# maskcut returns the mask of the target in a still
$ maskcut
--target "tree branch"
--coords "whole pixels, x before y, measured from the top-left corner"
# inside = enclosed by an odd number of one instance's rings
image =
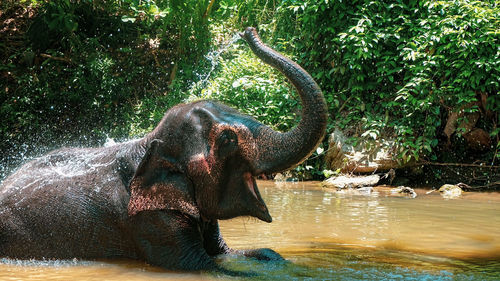
[[[203,16],[203,18],[207,18],[213,5],[215,1],[216,0],[211,0],[207,7],[207,8]]]
[[[432,162],[424,161],[422,162],[416,163],[416,165],[425,165],[444,166],[449,166],[468,167],[488,168],[500,169],[500,166],[489,165],[485,164],[483,165],[479,164],[459,163],[444,163]]]
[[[72,63],[71,59],[63,57],[57,57],[47,54],[43,53],[39,55],[42,57],[47,58],[59,61],[61,61],[72,64]]]

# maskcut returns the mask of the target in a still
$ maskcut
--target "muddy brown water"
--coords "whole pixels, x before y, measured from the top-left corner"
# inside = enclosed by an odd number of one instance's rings
[[[222,233],[230,247],[241,249],[261,247],[272,247],[286,258],[287,262],[270,263],[232,256],[218,257],[218,262],[225,267],[236,270],[253,272],[255,276],[247,279],[266,280],[500,280],[500,193],[464,193],[460,199],[447,200],[441,197],[437,191],[426,195],[427,190],[417,190],[418,196],[414,199],[392,196],[387,188],[378,186],[370,196],[345,193],[338,193],[319,187],[318,183],[276,183],[268,181],[259,181],[259,187],[275,221],[269,224],[249,218],[240,218],[221,222]],[[71,260],[32,261],[0,259],[0,280],[212,280],[233,278],[212,273],[197,274],[166,271],[134,261],[93,261]]]

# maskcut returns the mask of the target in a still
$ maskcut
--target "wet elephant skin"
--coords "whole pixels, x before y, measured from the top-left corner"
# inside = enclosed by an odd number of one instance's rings
[[[293,130],[283,133],[277,132],[225,105],[212,101],[202,101],[178,105],[168,110],[157,127],[143,138],[100,148],[62,148],[24,164],[0,185],[0,256],[24,259],[59,259],[80,258],[84,259],[125,258],[143,260],[150,264],[173,270],[222,270],[212,258],[217,255],[233,253],[263,260],[282,260],[281,256],[270,249],[232,250],[225,243],[219,231],[218,220],[250,215],[266,222],[271,222],[272,218],[259,192],[255,179],[260,174],[281,171],[294,166],[307,157],[324,137],[327,115],[324,99],[318,86],[306,71],[296,64],[263,44],[254,28],[247,28],[242,35],[257,56],[283,73],[296,88],[302,102],[302,119]]]

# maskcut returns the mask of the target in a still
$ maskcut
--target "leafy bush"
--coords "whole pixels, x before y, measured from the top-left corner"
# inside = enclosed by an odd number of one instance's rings
[[[491,149],[481,156],[492,165],[500,158],[499,126],[500,98],[498,94],[500,65],[498,42],[500,9],[495,1],[367,1],[286,0],[278,1],[250,0],[209,0],[87,1],[56,0],[46,1],[1,2],[0,20],[6,24],[0,31],[0,115],[3,121],[0,125],[0,150],[5,153],[0,166],[0,179],[5,167],[20,161],[11,151],[21,150],[29,154],[39,154],[29,149],[36,146],[55,147],[62,143],[92,145],[103,142],[106,137],[125,138],[142,134],[152,129],[170,106],[188,99],[213,98],[234,106],[276,129],[287,130],[297,122],[298,101],[282,75],[261,63],[239,42],[220,57],[216,68],[204,55],[230,33],[250,25],[258,27],[260,36],[276,49],[290,56],[311,73],[323,89],[330,111],[329,131],[337,126],[349,132],[353,138],[394,138],[398,146],[398,156],[402,161],[421,160],[442,160],[449,136],[442,135],[450,115],[462,112],[480,112],[476,126],[489,133],[494,141]],[[300,173],[321,170],[321,154],[298,168]],[[460,146],[463,129],[457,128],[453,137]],[[467,116],[461,114],[457,122],[467,121]],[[461,147],[449,148],[462,154]]]
[[[486,109],[482,109],[482,120],[477,124],[498,140],[498,132],[495,128],[499,120],[498,79],[500,73],[498,39],[500,9],[494,1],[426,1],[420,2],[394,1],[390,2],[361,0],[342,1],[309,0],[303,1],[285,0],[273,7],[275,13],[259,13],[259,8],[269,8],[267,1],[248,1],[246,9],[240,9],[238,17],[259,25],[279,47],[293,53],[297,59],[318,81],[326,96],[334,122],[330,123],[330,130],[335,126],[350,129],[354,136],[390,137],[397,141],[399,158],[404,161],[418,160],[422,157],[436,161],[439,150],[438,144],[444,144],[442,131],[450,112],[462,110],[472,102],[477,102],[479,96],[487,96]],[[467,111],[480,111],[476,105]]]
[[[0,115],[3,121],[0,125],[0,150],[4,152],[0,165],[0,179],[8,167],[15,166],[26,157],[30,157],[62,145],[94,145],[104,142],[107,136],[122,139],[140,133],[150,126],[148,110],[155,110],[155,116],[167,109],[159,106],[169,106],[180,101],[178,89],[186,88],[175,81],[176,76],[184,77],[184,81],[192,80],[188,73],[194,75],[197,62],[208,50],[210,42],[208,1],[80,1],[59,0],[51,1],[2,2],[1,20],[10,24],[1,30],[0,47],[3,51],[0,55],[0,88],[4,92],[0,96]],[[137,122],[143,116],[145,121]]]

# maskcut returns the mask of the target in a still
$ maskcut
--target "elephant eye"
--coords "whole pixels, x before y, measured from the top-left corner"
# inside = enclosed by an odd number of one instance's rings
[[[230,154],[236,150],[238,146],[238,139],[236,134],[231,130],[224,130],[219,136],[217,140],[218,149],[220,157],[221,156],[226,156]]]
[[[235,133],[231,130],[225,130],[220,134],[219,139],[219,144],[223,146],[235,144],[237,144],[237,137]]]

